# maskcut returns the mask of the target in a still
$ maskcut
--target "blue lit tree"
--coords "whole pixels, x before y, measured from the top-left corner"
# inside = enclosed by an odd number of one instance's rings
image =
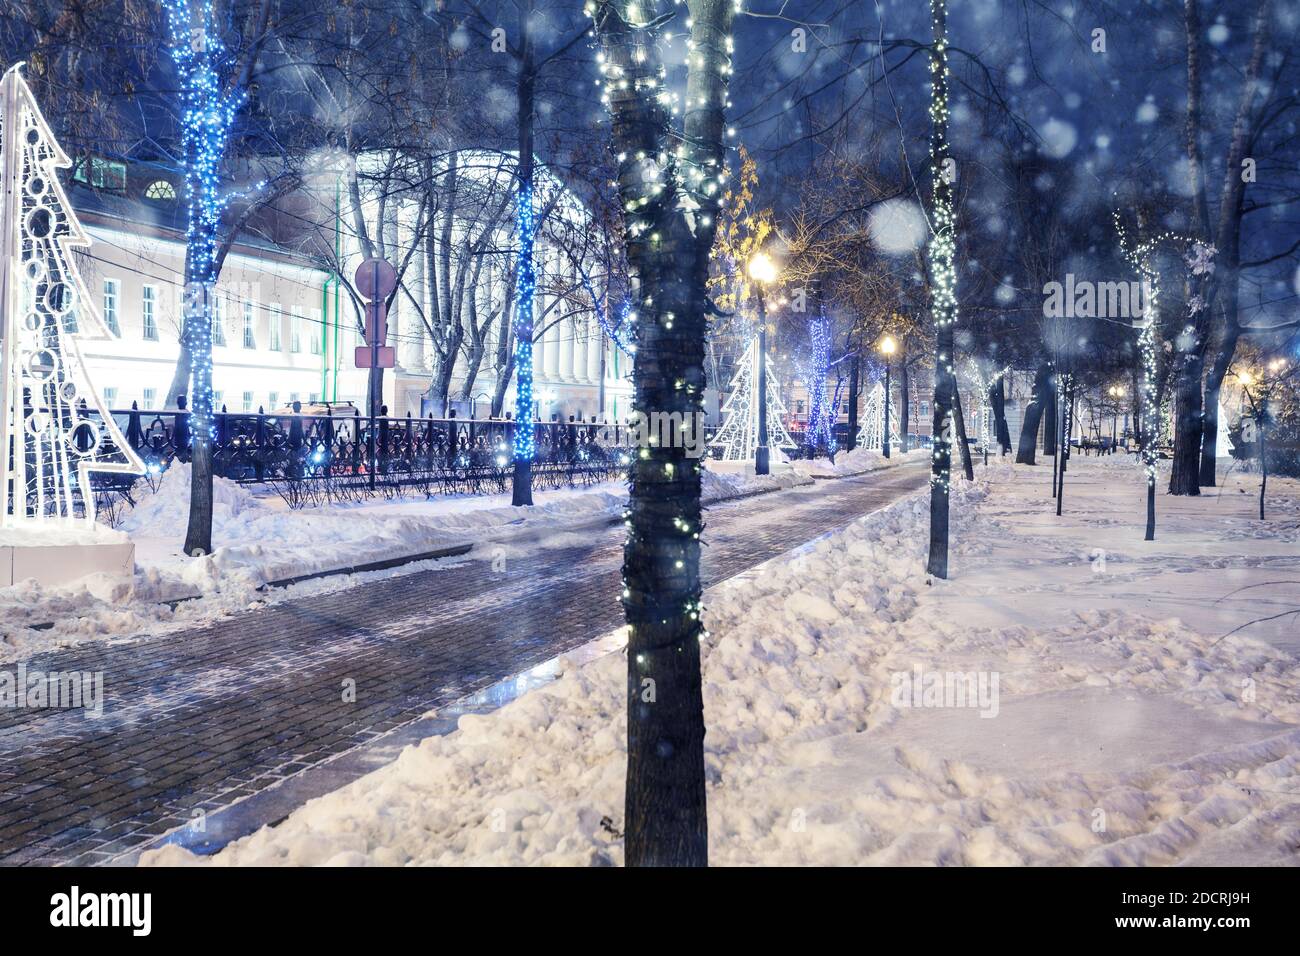
[[[189,358],[192,476],[190,509],[184,549],[186,554],[197,556],[212,552],[213,410],[212,373],[212,332],[213,296],[220,269],[218,253],[223,212],[227,201],[221,186],[221,170],[235,117],[247,97],[242,83],[224,80],[232,63],[215,27],[212,0],[164,0],[168,32],[168,46],[178,79],[181,147],[187,217],[183,351]],[[269,19],[270,0],[261,0],[254,35],[263,36]],[[247,83],[246,70],[240,76]]]
[[[515,404],[514,467],[511,503],[517,506],[532,505],[532,465],[536,450],[534,433],[533,366],[534,341],[540,330],[536,329],[535,302],[537,279],[534,251],[539,227],[535,175],[535,128],[538,88],[545,71],[582,43],[590,28],[585,19],[575,19],[576,10],[549,0],[499,0],[495,3],[477,0],[462,0],[451,8],[466,15],[466,26],[488,44],[491,51],[512,57],[516,68],[518,183],[515,230],[517,255],[514,333]],[[548,23],[551,29],[542,33],[541,24]]]
[[[828,393],[827,378],[831,368],[832,334],[832,323],[825,313],[824,305],[818,295],[818,313],[808,322],[809,354],[805,374],[809,396],[809,415],[807,432],[805,441],[811,453],[815,454],[823,450],[833,458],[838,448],[834,433],[834,427],[839,411],[839,390],[837,386],[834,395]]]

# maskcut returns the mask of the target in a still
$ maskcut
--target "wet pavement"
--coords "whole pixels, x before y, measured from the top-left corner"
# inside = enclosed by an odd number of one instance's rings
[[[456,560],[441,566],[274,604],[189,630],[123,643],[89,643],[28,659],[27,670],[104,672],[104,714],[95,720],[78,710],[0,710],[0,865],[111,862],[179,827],[204,832],[207,818],[240,800],[272,797],[268,789],[346,754],[375,752],[374,742],[399,727],[408,732],[432,711],[477,694],[620,627],[621,525],[527,542],[511,542],[494,560]],[[889,471],[716,504],[707,509],[703,574],[706,587],[732,577],[924,485],[927,471],[909,464]],[[374,762],[353,760],[354,777]],[[330,787],[348,782],[345,773],[330,779]]]

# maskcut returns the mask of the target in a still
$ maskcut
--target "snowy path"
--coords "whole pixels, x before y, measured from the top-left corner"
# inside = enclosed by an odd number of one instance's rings
[[[1222,630],[1298,606],[1288,594],[1265,591],[1260,604],[1220,599],[1244,584],[1300,580],[1300,482],[1278,481],[1267,523],[1251,513],[1253,477],[1235,476],[1220,495],[1159,501],[1158,540],[1142,542],[1142,475],[1133,461],[1092,459],[1072,465],[1064,515],[1058,519],[1046,494],[1050,469],[995,465],[953,485],[953,578],[935,582],[923,572],[929,502],[915,495],[709,590],[703,679],[710,863],[726,865],[1053,865],[1300,864],[1300,661],[1291,650],[1288,615],[1221,639]],[[622,862],[626,721],[626,658],[613,654],[558,664],[559,677],[486,715],[461,715],[453,732],[427,737],[393,761],[206,858],[172,845],[141,856],[142,865],[617,865]]]
[[[485,549],[481,560],[462,560],[352,588],[269,605],[186,633],[122,643],[87,644],[29,659],[28,670],[104,672],[105,714],[96,721],[74,712],[13,710],[0,714],[0,863],[104,861],[163,833],[358,746],[421,715],[600,636],[622,623],[618,602],[622,528],[610,528]],[[720,582],[923,485],[925,471],[912,464],[879,475],[831,481],[709,507],[704,573],[707,584]],[[348,681],[355,682],[355,702],[341,700]]]

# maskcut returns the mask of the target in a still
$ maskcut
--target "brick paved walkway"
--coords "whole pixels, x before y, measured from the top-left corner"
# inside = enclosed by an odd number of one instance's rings
[[[596,638],[623,623],[618,596],[622,527],[590,532],[590,544],[581,547],[510,549],[505,574],[483,560],[404,575],[258,609],[195,630],[120,644],[95,643],[37,656],[26,662],[31,670],[104,672],[104,716],[94,721],[78,711],[0,711],[0,864],[101,863],[190,820],[198,811],[211,812],[366,742],[421,715]],[[921,486],[926,473],[907,465],[898,470],[719,504],[708,510],[704,564],[705,584],[715,584]],[[343,703],[343,683],[355,680],[356,702]]]

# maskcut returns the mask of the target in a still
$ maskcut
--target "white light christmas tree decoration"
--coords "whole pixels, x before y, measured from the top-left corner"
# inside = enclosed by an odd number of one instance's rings
[[[884,409],[884,397],[885,391],[883,382],[877,382],[868,394],[863,413],[863,421],[857,440],[858,447],[879,451],[882,447],[882,436]],[[901,443],[897,402],[890,401],[890,440],[892,445]]]
[[[143,463],[127,444],[90,381],[76,340],[80,335],[111,337],[72,258],[72,249],[91,245],[55,172],[72,164],[62,151],[16,65],[0,79],[0,248],[0,391],[4,405],[0,420],[0,449],[5,499],[0,525],[29,528],[56,523],[94,523],[94,498],[90,485],[90,472],[143,473]]]
[[[757,348],[755,340],[751,342],[738,364],[731,385],[732,391],[721,411],[724,422],[709,447],[722,447],[722,460],[735,461],[754,459],[758,441],[758,403],[754,399],[758,379]],[[767,413],[768,447],[776,449],[795,446],[795,442],[785,427],[784,418],[787,412],[779,397],[780,385],[774,376],[769,360],[767,367]]]
[[[1217,441],[1216,445],[1217,457],[1224,458],[1230,458],[1235,447],[1231,439],[1227,418],[1222,402],[1218,402],[1217,411]]]

